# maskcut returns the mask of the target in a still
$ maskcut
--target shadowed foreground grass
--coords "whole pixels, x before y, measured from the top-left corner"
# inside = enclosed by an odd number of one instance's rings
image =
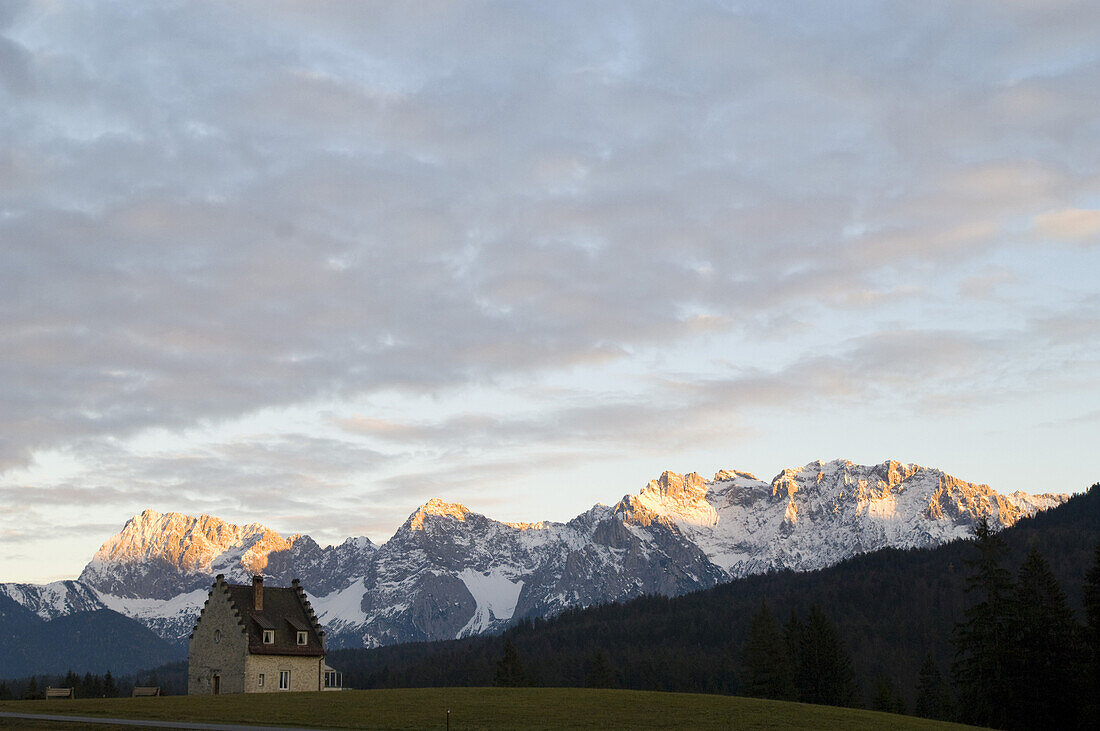
[[[450,729],[604,729],[609,728],[778,729],[801,728],[886,729],[960,729],[964,726],[876,712],[727,696],[636,691],[557,688],[423,688],[361,691],[146,698],[0,702],[0,711],[198,722],[309,726],[330,728],[415,729],[446,728],[446,710],[451,709]],[[11,726],[0,718],[0,728],[27,727],[25,721]]]

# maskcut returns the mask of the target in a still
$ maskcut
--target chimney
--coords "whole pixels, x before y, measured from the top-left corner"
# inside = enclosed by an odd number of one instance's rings
[[[261,612],[263,609],[263,579],[261,575],[255,575],[252,582],[254,611]]]

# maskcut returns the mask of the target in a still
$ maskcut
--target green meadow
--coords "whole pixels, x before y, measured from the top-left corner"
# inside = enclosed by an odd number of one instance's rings
[[[415,729],[446,729],[450,710],[450,728],[456,731],[463,729],[601,729],[613,728],[650,729],[927,729],[968,728],[959,725],[869,711],[727,696],[639,691],[553,688],[422,688],[310,693],[251,695],[225,695],[216,697],[178,696],[136,699],[103,699],[0,702],[0,711],[194,722],[300,726],[326,728]],[[0,728],[34,728],[26,720],[0,719]],[[73,729],[108,729],[112,726],[74,726]]]

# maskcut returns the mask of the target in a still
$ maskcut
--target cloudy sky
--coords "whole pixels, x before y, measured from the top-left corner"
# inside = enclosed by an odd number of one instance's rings
[[[568,519],[598,501],[613,502],[663,471],[749,470],[762,477],[821,458],[915,461],[1003,491],[1078,491],[1100,479],[1100,10],[1097,2],[600,2],[232,3],[3,2],[0,16],[0,580],[44,581],[76,575],[98,545],[141,509],[206,513],[335,542],[354,534],[385,541],[418,504],[436,495],[504,520]]]

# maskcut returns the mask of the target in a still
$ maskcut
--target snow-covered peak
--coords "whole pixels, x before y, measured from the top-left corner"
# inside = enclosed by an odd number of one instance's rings
[[[441,517],[452,518],[459,521],[465,521],[467,515],[472,512],[463,505],[456,503],[447,503],[438,498],[433,498],[418,508],[409,518],[408,524],[409,530],[423,530],[427,517]]]
[[[93,611],[105,606],[96,591],[77,581],[65,580],[42,585],[12,583],[0,585],[0,595],[7,596],[35,613],[43,619],[49,620],[76,612]]]
[[[726,470],[724,469],[717,472],[713,478],[713,482],[725,482],[750,481],[755,483],[760,481],[752,473],[736,470]]]
[[[93,557],[93,563],[112,564],[138,563],[153,559],[163,560],[186,572],[206,571],[215,560],[228,552],[240,555],[240,564],[250,571],[257,573],[262,572],[269,552],[289,549],[299,535],[284,538],[274,531],[257,523],[239,526],[206,514],[194,517],[172,512],[162,514],[153,510],[146,510],[128,521],[120,532],[106,541]]]
[[[876,465],[857,465],[848,460],[837,459],[830,461],[819,460],[798,468],[789,468],[780,472],[771,482],[771,494],[778,499],[792,499],[799,491],[808,490],[816,494],[832,494],[839,498],[866,495],[869,491],[880,496],[893,491],[918,473],[939,476],[944,474],[937,470],[929,470],[918,465],[888,460]]]
[[[503,524],[522,531],[533,530],[545,530],[550,524],[544,521],[540,521],[536,522],[504,522]]]
[[[103,593],[111,594],[166,598],[182,586],[189,591],[206,582],[206,576],[223,573],[235,580],[245,580],[250,575],[265,572],[270,555],[289,550],[302,537],[296,534],[285,538],[278,533],[260,524],[236,525],[206,514],[196,517],[173,512],[164,513],[146,510],[128,520],[120,532],[104,542],[80,575],[80,580]]]
[[[1005,496],[1007,500],[1024,512],[1031,513],[1056,507],[1066,500],[1067,496],[1063,494],[1046,493],[1042,494],[1031,494],[1020,491],[1017,491]]]
[[[628,522],[637,522],[647,526],[655,518],[681,524],[708,526],[716,524],[718,519],[717,512],[707,499],[708,484],[704,478],[693,472],[686,475],[666,471],[657,479],[651,480],[637,496],[627,496],[620,504],[621,511],[631,514],[627,517]]]
[[[360,536],[356,537],[350,537],[341,543],[339,547],[342,551],[361,552],[367,552],[377,550],[375,545],[367,536]]]

